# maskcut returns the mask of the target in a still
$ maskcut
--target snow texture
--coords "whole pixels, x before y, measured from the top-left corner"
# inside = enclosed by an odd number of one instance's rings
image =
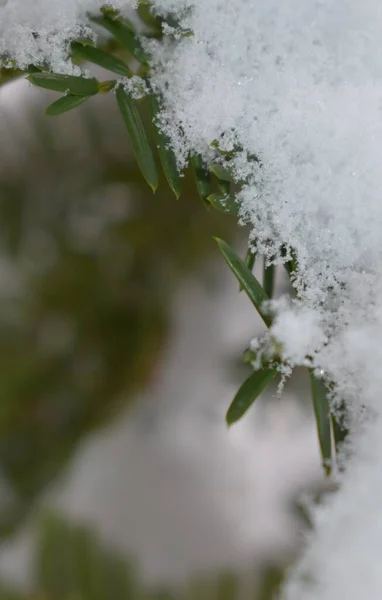
[[[0,0],[0,56],[11,61],[15,61],[19,67],[25,68],[30,64],[38,65],[46,63],[56,71],[65,73],[72,70],[71,65],[68,61],[68,48],[70,41],[77,37],[91,34],[86,16],[90,12],[98,12],[99,8],[108,3],[100,0]],[[117,0],[112,2],[116,8],[135,7],[135,1]]]
[[[299,566],[291,576],[283,595],[286,600],[333,600],[342,597],[352,600],[365,595],[371,600],[382,597],[382,572],[376,559],[382,547],[382,423],[380,411],[382,380],[382,241],[382,168],[382,6],[375,0],[230,0],[194,0],[190,8],[185,0],[154,0],[158,12],[178,10],[182,28],[192,29],[193,37],[171,36],[165,45],[150,41],[155,63],[152,82],[165,98],[165,110],[162,121],[182,166],[191,152],[200,152],[208,162],[215,157],[211,142],[216,139],[221,150],[234,154],[229,163],[238,180],[245,181],[240,195],[242,217],[251,223],[258,248],[271,258],[283,244],[295,252],[299,265],[295,283],[298,298],[292,307],[282,308],[272,331],[293,363],[304,362],[307,354],[336,386],[334,401],[344,399],[349,408],[354,448],[339,492],[316,513],[317,529]],[[40,0],[31,4],[18,0],[10,0],[0,10],[1,47],[22,64],[49,57],[51,64],[63,67],[63,45],[76,31],[79,16],[100,2],[88,0],[80,2]],[[59,31],[58,41],[49,34]],[[31,36],[37,27],[39,37]]]
[[[299,565],[291,574],[281,597],[286,600],[313,600],[358,599],[362,595],[377,600],[382,595],[382,574],[377,557],[382,547],[382,487],[379,482],[382,465],[382,428],[380,405],[382,346],[382,245],[381,241],[382,207],[381,201],[382,179],[382,53],[380,43],[382,32],[382,10],[378,2],[354,0],[284,0],[249,0],[195,0],[193,11],[185,16],[183,26],[191,28],[195,35],[153,53],[157,64],[154,81],[166,100],[167,129],[181,164],[189,152],[195,150],[211,161],[211,140],[217,140],[224,151],[241,148],[231,161],[231,168],[245,184],[240,195],[243,217],[250,221],[258,247],[270,257],[284,244],[296,253],[299,266],[295,284],[299,298],[292,307],[281,308],[272,331],[293,363],[304,363],[308,354],[336,385],[334,402],[344,398],[349,408],[353,450],[339,492],[315,513],[316,530]],[[156,4],[162,11],[173,4],[162,0]]]

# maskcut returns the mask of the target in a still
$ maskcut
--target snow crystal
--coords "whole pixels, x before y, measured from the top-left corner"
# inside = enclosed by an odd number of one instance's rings
[[[119,79],[118,82],[121,83],[125,91],[134,99],[138,100],[142,98],[149,93],[149,90],[145,80],[135,75],[129,78],[125,77]]]

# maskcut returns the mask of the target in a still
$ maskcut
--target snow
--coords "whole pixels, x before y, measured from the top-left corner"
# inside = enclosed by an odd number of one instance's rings
[[[149,43],[155,62],[152,83],[165,99],[163,122],[181,165],[185,163],[190,152],[200,152],[209,162],[214,158],[213,139],[225,150],[232,150],[235,143],[242,149],[230,160],[233,171],[245,183],[240,195],[242,218],[250,222],[258,248],[269,257],[278,252],[282,243],[294,251],[299,264],[295,284],[297,296],[292,312],[281,309],[273,330],[294,363],[304,362],[308,354],[336,385],[336,397],[348,403],[353,433],[353,450],[340,492],[317,515],[317,531],[285,591],[285,598],[333,600],[339,597],[358,598],[362,590],[371,598],[380,598],[382,587],[382,572],[373,558],[382,544],[380,472],[382,468],[382,426],[380,406],[382,347],[382,314],[379,301],[382,295],[382,168],[382,53],[380,43],[382,32],[382,6],[375,0],[267,0],[193,0],[191,11],[184,11],[186,1],[154,0],[159,13],[180,7],[181,25],[192,30],[194,36],[170,40],[165,44]],[[46,32],[54,32],[61,21],[59,43],[55,40],[51,63],[63,68],[62,42],[76,32],[77,17],[98,2],[66,2],[63,15],[61,2],[36,2],[24,12],[26,3],[15,0],[0,9],[2,46],[22,64],[42,57],[53,44]],[[41,20],[42,43],[31,38],[30,32]],[[45,7],[46,15],[42,18],[39,12]],[[305,583],[313,578],[315,585]]]
[[[101,0],[35,0],[31,2],[27,0],[0,0],[0,55],[16,62],[20,67],[24,68],[31,64],[41,64],[46,63],[56,71],[65,73],[72,70],[67,58],[68,54],[67,50],[69,42],[73,39],[91,33],[86,17],[87,13],[92,12],[97,13],[101,6],[107,4]],[[135,1],[118,0],[112,3],[119,8],[135,7]]]
[[[319,319],[319,315],[312,311],[303,309],[296,311],[292,305],[288,307],[285,301],[273,303],[274,308],[279,309],[270,330],[270,334],[276,339],[281,348],[281,358],[289,362],[290,365],[305,365],[309,366],[309,361],[307,358],[312,347],[316,348],[322,348],[327,341],[327,337],[324,334]]]
[[[240,195],[243,217],[250,221],[258,248],[270,257],[284,243],[296,253],[299,265],[296,281],[297,298],[292,309],[280,310],[272,331],[293,363],[305,363],[307,354],[335,382],[337,398],[347,400],[353,432],[353,451],[341,489],[317,514],[317,531],[308,543],[308,550],[286,586],[284,599],[334,600],[339,597],[358,598],[362,592],[372,599],[381,597],[382,574],[373,558],[382,546],[380,476],[382,461],[380,401],[382,320],[379,304],[382,283],[381,226],[382,153],[381,118],[382,97],[381,8],[377,2],[310,0],[273,1],[238,0],[228,3],[218,0],[198,1],[183,25],[192,28],[195,37],[154,53],[157,63],[155,83],[167,100],[168,132],[182,160],[194,149],[211,161],[210,141],[218,139],[229,151],[237,142],[248,155],[256,155],[261,164],[243,160],[243,153],[232,159],[232,167],[247,181]],[[370,421],[358,419],[366,406]]]

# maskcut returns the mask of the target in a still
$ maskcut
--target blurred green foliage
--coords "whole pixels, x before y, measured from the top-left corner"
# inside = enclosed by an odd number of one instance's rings
[[[61,469],[83,435],[101,424],[146,385],[152,376],[168,330],[172,295],[178,283],[192,269],[205,263],[213,247],[212,234],[219,231],[228,236],[232,225],[215,211],[209,212],[197,196],[195,184],[190,174],[184,176],[182,200],[176,201],[164,178],[155,197],[145,183],[131,154],[127,138],[114,111],[104,96],[94,105],[53,122],[34,116],[33,135],[22,134],[16,123],[8,123],[21,156],[10,158],[4,149],[3,167],[0,171],[0,477],[10,489],[9,498],[0,512],[0,535],[11,531],[28,511],[33,500]]]
[[[249,577],[240,577],[232,573],[226,572],[202,578],[182,588],[153,590],[142,584],[139,571],[133,563],[127,561],[115,551],[100,541],[96,535],[88,528],[70,523],[52,512],[44,516],[40,528],[35,558],[32,589],[30,593],[25,594],[0,583],[0,600],[26,600],[31,598],[45,600],[177,600],[270,600],[278,590],[283,576],[283,569],[272,565],[265,566],[261,574],[255,573]]]

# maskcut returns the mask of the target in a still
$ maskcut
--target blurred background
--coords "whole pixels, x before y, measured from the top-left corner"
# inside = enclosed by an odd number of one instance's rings
[[[231,217],[207,210],[198,196],[191,174],[185,173],[182,198],[177,202],[164,180],[154,196],[136,167],[113,94],[96,97],[80,108],[51,121],[43,110],[56,96],[33,88],[24,80],[13,81],[0,88],[0,478],[0,598],[94,599],[155,598],[222,600],[271,599],[286,567],[294,560],[307,525],[298,503],[303,493],[317,493],[324,485],[306,375],[300,372],[289,381],[280,399],[273,389],[262,396],[243,421],[228,430],[223,416],[236,390],[250,372],[241,357],[251,338],[262,331],[262,324],[214,247],[213,234],[227,240],[245,253],[246,235]],[[276,291],[279,295],[288,289],[282,272],[277,272]]]

